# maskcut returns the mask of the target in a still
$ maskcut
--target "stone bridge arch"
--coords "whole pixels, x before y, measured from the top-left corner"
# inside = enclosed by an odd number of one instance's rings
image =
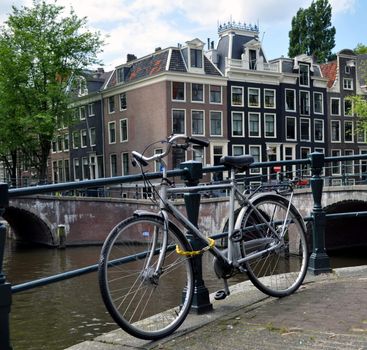
[[[11,206],[4,211],[3,218],[8,222],[17,241],[24,243],[38,244],[50,246],[56,246],[57,244],[56,240],[53,234],[49,225],[36,214],[24,209]]]

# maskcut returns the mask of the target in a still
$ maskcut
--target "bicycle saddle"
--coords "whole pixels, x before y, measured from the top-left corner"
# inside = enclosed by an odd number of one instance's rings
[[[253,162],[254,164],[254,160],[253,156],[249,155],[243,155],[239,156],[222,156],[220,159],[219,164],[238,169],[247,169]]]

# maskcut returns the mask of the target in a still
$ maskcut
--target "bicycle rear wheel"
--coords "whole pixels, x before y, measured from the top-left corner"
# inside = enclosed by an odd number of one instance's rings
[[[102,249],[99,266],[99,283],[102,297],[107,309],[117,324],[129,334],[142,339],[157,339],[167,336],[180,326],[190,310],[194,286],[192,264],[191,259],[178,254],[175,249],[177,244],[182,250],[192,250],[186,238],[171,222],[167,231],[168,245],[160,271],[156,269],[165,235],[165,223],[161,217],[154,215],[145,215],[129,218],[117,225],[108,236]]]
[[[307,262],[308,258],[307,245],[303,220],[299,213],[293,205],[289,205],[289,201],[283,197],[274,194],[271,194],[254,198],[253,204],[256,209],[249,207],[242,218],[243,240],[241,245],[243,257],[263,251],[261,255],[250,260],[245,263],[245,267],[249,278],[256,287],[263,292],[271,296],[278,297],[284,297],[296,291],[302,283],[307,271]],[[277,232],[277,236],[272,232],[264,220]]]

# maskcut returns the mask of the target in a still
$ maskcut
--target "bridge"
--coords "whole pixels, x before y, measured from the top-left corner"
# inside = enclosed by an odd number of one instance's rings
[[[134,199],[129,199],[57,196],[38,195],[34,196],[11,199],[8,207],[3,215],[12,228],[12,233],[17,240],[51,246],[59,246],[58,229],[60,225],[65,227],[66,245],[93,244],[99,244],[103,242],[107,234],[117,223],[130,215],[137,209],[153,210],[153,205],[150,200]],[[324,187],[323,192],[322,205],[326,214],[330,214],[361,211],[367,211],[367,185],[349,186]],[[367,219],[366,217],[356,217],[347,219],[328,221],[326,225],[326,249],[332,249],[363,245],[367,246],[367,234],[364,229]],[[221,232],[226,221],[226,214],[228,207],[228,197],[223,197],[216,198],[202,199],[200,210],[199,224],[208,234]],[[293,204],[300,210],[303,217],[308,217],[313,209],[314,202],[310,188],[294,190]],[[185,208],[182,200],[177,200],[177,205],[184,212]],[[311,226],[308,232],[311,236]]]

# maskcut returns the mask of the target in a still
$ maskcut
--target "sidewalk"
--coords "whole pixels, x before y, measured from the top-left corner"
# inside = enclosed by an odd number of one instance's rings
[[[286,298],[278,299],[268,297],[260,292],[248,282],[241,283],[231,288],[231,295],[223,301],[213,301],[214,312],[203,315],[189,315],[182,326],[171,336],[156,342],[149,342],[133,338],[121,330],[117,330],[80,344],[71,347],[66,350],[95,350],[148,349],[224,349],[228,350],[253,349],[265,350],[290,349],[322,349],[367,350],[367,266],[347,268],[333,270],[333,274],[326,274],[318,276],[307,276],[303,286],[294,294]]]

